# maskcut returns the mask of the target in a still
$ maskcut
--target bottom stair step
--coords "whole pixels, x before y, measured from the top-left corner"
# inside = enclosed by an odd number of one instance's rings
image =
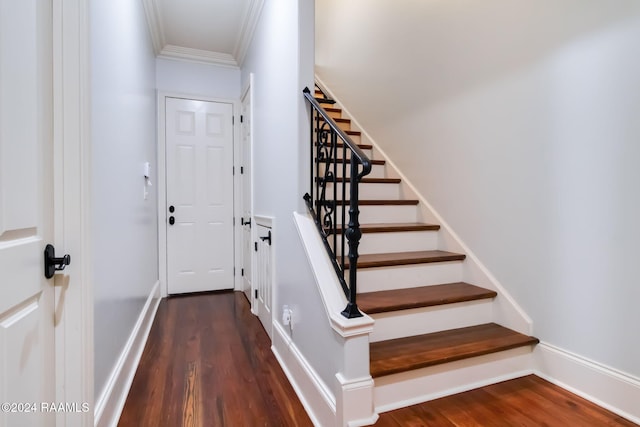
[[[538,339],[530,336],[524,335],[494,323],[480,325],[391,340],[370,343],[370,373],[374,378],[474,357],[539,343]]]

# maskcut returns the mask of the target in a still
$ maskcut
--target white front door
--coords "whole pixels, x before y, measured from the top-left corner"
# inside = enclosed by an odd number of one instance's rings
[[[167,262],[168,294],[174,294],[229,289],[234,288],[233,190],[233,104],[174,98],[166,98],[166,138]]]
[[[52,17],[51,0],[0,0],[0,386],[0,426],[50,426],[55,424],[55,413],[46,411],[40,404],[55,401],[54,295],[53,280],[45,278],[43,262],[45,245],[51,241],[53,229],[53,209],[52,186],[53,177],[52,90]]]
[[[248,299],[253,305],[252,292],[252,259],[254,251],[252,241],[252,197],[251,174],[251,101],[250,90],[248,90],[242,100],[241,133],[241,146],[242,164],[241,168],[242,208],[242,265],[242,288]]]

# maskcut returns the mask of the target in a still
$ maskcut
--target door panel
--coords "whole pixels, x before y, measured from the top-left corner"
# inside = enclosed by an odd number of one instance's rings
[[[52,168],[52,135],[51,2],[43,0],[0,1],[0,346],[0,402],[16,403],[15,412],[0,412],[0,426],[46,426],[54,424],[55,414],[41,411],[40,402],[55,402],[54,315],[53,281],[44,278],[43,255],[45,244],[52,239],[53,200],[51,196]],[[30,408],[30,412],[20,412],[17,403],[34,403]]]
[[[234,246],[233,231],[233,147],[232,104],[172,98],[166,98],[167,216],[176,219],[174,224],[167,223],[167,250],[168,290],[170,294],[228,289],[233,288]],[[169,211],[170,206],[174,206],[174,212]]]
[[[251,301],[253,307],[252,288],[252,262],[253,252],[252,237],[252,230],[251,225],[254,221],[252,215],[252,191],[251,178],[252,174],[251,143],[252,139],[251,130],[251,92],[249,89],[242,101],[241,146],[242,163],[243,173],[241,174],[242,202],[242,218],[250,223],[242,226],[242,232],[243,280],[242,287],[249,301]]]

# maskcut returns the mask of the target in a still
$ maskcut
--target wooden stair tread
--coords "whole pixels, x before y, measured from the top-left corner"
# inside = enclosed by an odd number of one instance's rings
[[[361,136],[361,131],[358,131],[348,130],[344,132],[348,135],[358,136]]]
[[[420,202],[418,200],[406,199],[390,199],[386,200],[359,200],[358,202],[359,206],[389,206],[393,205],[397,206],[408,205],[416,205]],[[339,205],[349,205],[351,200],[338,200],[337,203]]]
[[[328,112],[336,113],[340,113],[342,112],[342,108],[328,107],[323,108]]]
[[[401,180],[400,178],[370,178],[364,177],[366,178],[361,179],[360,183],[364,183],[393,184],[398,184],[402,181]],[[348,183],[350,180],[349,176],[346,179],[342,177],[336,177],[336,182],[342,182],[346,180]]]
[[[372,149],[373,147],[372,145],[368,144],[356,144],[359,148],[363,150]],[[337,147],[342,148],[344,144],[342,142],[338,142],[337,145]],[[317,143],[316,144],[317,146]]]
[[[360,229],[362,233],[374,233],[397,232],[428,231],[436,231],[440,229],[440,225],[435,224],[419,223],[373,223],[369,224],[360,224]],[[337,230],[341,233],[343,228],[339,227],[340,228],[328,229],[324,230],[330,234]]]
[[[358,269],[365,268],[393,266],[452,261],[461,261],[465,259],[467,255],[437,250],[430,250],[426,251],[403,252],[391,253],[365,254],[359,256],[357,265]],[[345,268],[349,267],[348,258],[345,261]]]
[[[370,348],[370,373],[374,378],[474,357],[539,343],[537,338],[527,336],[493,323],[480,325],[403,338],[371,343]]]
[[[383,160],[370,160],[372,165],[385,165],[387,161]],[[337,163],[343,163],[345,160],[346,159],[338,158],[334,161]],[[350,163],[350,159],[347,159],[346,162],[349,163]],[[333,163],[332,161],[329,163]],[[327,163],[324,161],[323,161],[323,162]]]
[[[369,144],[357,144],[358,147],[364,150],[370,149],[369,150],[373,148],[373,146]],[[337,145],[338,147],[342,148],[344,144],[342,142],[338,142]]]
[[[493,298],[497,296],[496,292],[463,282],[445,284],[364,293],[358,294],[357,301],[359,308],[364,312],[368,314],[372,314],[417,308],[449,304],[468,301]]]
[[[440,229],[440,225],[436,224],[420,223],[372,223],[368,224],[361,224],[360,227],[362,233],[381,233],[388,232],[421,231],[436,231]]]

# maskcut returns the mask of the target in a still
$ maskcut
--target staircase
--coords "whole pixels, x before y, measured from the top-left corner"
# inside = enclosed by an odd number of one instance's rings
[[[539,340],[496,323],[494,310],[498,292],[463,281],[466,255],[442,250],[443,235],[440,225],[423,222],[419,199],[411,198],[410,193],[372,145],[362,143],[362,133],[351,128],[351,122],[337,105],[326,101],[322,92],[316,91],[316,99],[337,123],[372,160],[372,171],[360,184],[360,218],[362,237],[359,248],[357,304],[361,310],[375,320],[374,330],[370,335],[370,373],[374,380],[374,404],[377,412],[382,412],[499,380],[526,374],[523,360]],[[339,243],[333,251],[340,256],[341,247]],[[344,178],[338,176],[337,181],[341,183]]]

